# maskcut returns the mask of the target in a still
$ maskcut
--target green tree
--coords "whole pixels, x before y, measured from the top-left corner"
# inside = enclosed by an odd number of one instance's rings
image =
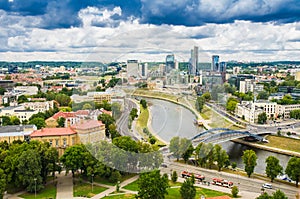
[[[273,181],[278,174],[282,173],[283,169],[279,162],[279,161],[276,157],[272,156],[270,156],[265,160],[267,161],[265,161],[267,165],[266,166],[266,173],[267,175],[271,180],[272,183]]]
[[[265,91],[262,91],[258,93],[257,98],[258,99],[262,99],[267,100],[269,96],[269,93]]]
[[[5,91],[6,92],[8,91],[4,88],[0,86],[0,95],[4,95]]]
[[[176,137],[174,137],[170,140],[169,149],[172,154],[173,152],[173,154],[177,159],[177,161],[179,161],[180,155],[180,149],[179,151],[180,143],[180,139],[177,135]]]
[[[231,192],[231,193],[233,197],[233,198],[237,198],[238,196],[238,194],[239,190],[237,186],[233,186]]]
[[[105,130],[107,138],[110,134],[109,133],[109,126],[110,124],[114,124],[115,123],[115,119],[111,116],[108,114],[102,113],[104,114],[100,114],[98,117],[98,120],[102,121],[105,125],[106,130],[105,128]]]
[[[2,124],[1,125],[3,126],[12,125],[10,117],[6,116],[1,116],[1,120]]]
[[[274,199],[288,199],[288,198],[284,193],[283,191],[282,193],[282,191],[278,189],[279,190],[275,190],[277,191],[273,193],[271,198]]]
[[[187,162],[192,155],[194,151],[194,148],[192,144],[191,143],[185,151],[183,148],[182,155],[183,160],[184,158],[185,164]],[[185,149],[185,145],[184,143],[184,147]]]
[[[226,110],[232,113],[235,111],[238,101],[238,99],[231,97],[227,100],[226,106]]]
[[[45,120],[42,118],[35,118],[31,120],[30,119],[29,124],[33,124],[36,125],[37,129],[40,129],[46,126]]]
[[[22,96],[19,96],[17,100],[18,104],[25,103],[23,102],[28,102],[29,101],[27,97],[24,95],[20,95]]]
[[[115,102],[113,104],[112,102],[111,109],[112,111],[112,115],[114,119],[118,119],[121,115],[121,105],[119,103]]]
[[[138,110],[136,108],[132,108],[132,110],[130,112],[130,116],[133,121],[137,116],[138,118]]]
[[[113,138],[113,144],[119,148],[120,148],[126,151],[137,152],[138,152],[138,146],[137,142],[133,140],[130,136],[122,136],[118,137],[117,136],[114,140]]]
[[[216,163],[217,161],[218,171],[222,171],[221,170],[224,166],[227,160],[229,160],[229,157],[226,151],[222,149],[222,147],[218,144],[214,146],[214,156]]]
[[[121,136],[119,132],[117,130],[117,126],[114,124],[110,124],[108,128],[109,134],[110,135],[112,140],[117,137],[120,137]]]
[[[173,171],[171,175],[171,179],[173,183],[177,182],[178,176],[176,171]]]
[[[298,183],[300,179],[300,158],[296,157],[292,157],[288,162],[288,164],[285,170],[285,172],[290,178],[296,182],[296,186],[298,186]]]
[[[85,104],[84,104],[82,109],[85,110],[91,110],[93,108],[91,104],[87,103]]]
[[[6,188],[6,183],[7,185],[6,180],[6,176],[3,170],[3,169],[0,168],[0,198],[3,198],[4,192]]]
[[[32,149],[28,149],[27,151],[23,151],[20,157],[19,158],[17,169],[17,174],[18,178],[17,179],[22,185],[26,187],[27,191],[32,192],[36,191],[35,190],[35,184],[37,192],[43,188],[42,181],[42,177],[40,176],[41,170],[41,162],[39,154],[34,150]]]
[[[68,106],[71,101],[71,100],[70,96],[69,96],[65,94],[57,94],[55,98],[55,99],[59,104],[61,106]]]
[[[64,127],[65,125],[65,121],[67,120],[63,117],[59,117],[57,120],[58,125],[56,126],[59,127]]]
[[[258,115],[258,123],[261,124],[265,124],[267,120],[267,116],[265,112],[261,113]]]
[[[64,153],[60,159],[60,160],[66,168],[67,172],[69,170],[71,170],[74,177],[75,171],[76,171],[81,168],[83,168],[83,161],[85,158],[84,150],[85,152],[85,150],[83,145],[74,145],[72,146],[67,148]]]
[[[109,180],[110,182],[115,183],[116,183],[121,180],[121,176],[122,177],[119,171],[115,170],[117,171],[114,171],[112,172],[110,177]]]
[[[202,94],[202,96],[205,100],[206,102],[210,101],[212,97],[210,93],[208,92],[204,92],[206,93]]]
[[[265,192],[263,193],[258,197],[255,199],[271,199],[272,197],[268,195],[269,194]]]
[[[147,107],[147,103],[145,99],[141,99],[140,102],[140,103],[145,110]]]
[[[205,98],[201,96],[202,97],[197,97],[195,107],[196,105],[196,109],[200,112],[202,112],[205,102]]]
[[[160,171],[158,170],[154,170],[154,171],[147,173],[143,173],[141,174],[139,179],[138,180],[138,193],[137,197],[143,199],[164,199],[166,194],[168,194],[167,189],[169,186],[168,181],[168,177],[166,174],[162,176],[160,175]]]
[[[185,199],[194,199],[196,196],[196,189],[193,182],[192,181],[192,180],[188,178],[188,179],[185,180],[180,189],[180,193],[182,198]]]
[[[16,116],[11,116],[10,118],[12,126],[13,125],[17,125],[21,124],[20,119]]]
[[[245,150],[243,153],[242,159],[244,164],[245,164],[245,170],[248,176],[249,178],[253,172],[255,167],[257,164],[257,157],[256,153],[252,150]]]

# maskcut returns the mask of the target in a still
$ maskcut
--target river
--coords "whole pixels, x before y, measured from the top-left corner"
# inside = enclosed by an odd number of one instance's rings
[[[147,99],[148,103],[151,104],[150,109],[152,120],[150,125],[157,136],[168,142],[175,136],[190,138],[205,130],[196,126],[195,126],[193,122],[196,116],[189,110],[181,106],[167,101],[154,99]],[[266,165],[265,161],[267,157],[272,155],[276,157],[280,160],[280,164],[285,168],[290,157],[290,156],[275,153],[254,148],[240,144],[229,141],[220,144],[226,150],[230,158],[230,161],[233,161],[237,163],[237,167],[244,168],[241,157],[244,150],[253,149],[256,153],[258,158],[257,165],[254,172],[264,174]]]

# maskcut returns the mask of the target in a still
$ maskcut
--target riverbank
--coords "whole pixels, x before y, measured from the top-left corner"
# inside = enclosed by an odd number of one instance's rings
[[[240,139],[236,139],[231,141],[237,143],[241,144],[255,148],[268,151],[280,154],[292,156],[300,157],[300,153],[292,151],[290,151],[282,149],[271,147],[263,145],[262,145],[255,143],[244,141]]]

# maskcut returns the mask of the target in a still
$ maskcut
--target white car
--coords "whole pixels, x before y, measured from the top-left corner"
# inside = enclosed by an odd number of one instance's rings
[[[262,188],[271,189],[272,189],[272,185],[268,183],[266,183],[262,185]]]

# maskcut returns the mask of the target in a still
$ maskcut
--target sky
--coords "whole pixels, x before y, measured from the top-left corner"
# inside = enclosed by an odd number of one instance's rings
[[[300,0],[25,0],[0,0],[0,61],[32,61],[37,60],[44,61],[99,61],[103,62],[122,61],[129,59],[136,59],[142,61],[164,61],[167,54],[175,54],[177,61],[189,61],[191,49],[195,46],[199,46],[199,62],[209,62],[212,55],[216,54],[220,56],[220,61],[236,60],[241,61],[266,61],[283,60],[300,61]]]

